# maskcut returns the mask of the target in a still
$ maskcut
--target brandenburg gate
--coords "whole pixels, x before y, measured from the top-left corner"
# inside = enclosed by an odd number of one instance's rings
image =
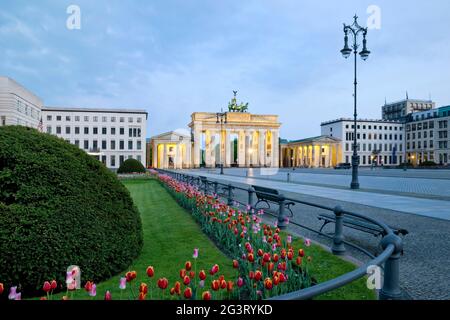
[[[197,168],[202,166],[207,167],[216,167],[222,164],[226,167],[279,167],[279,129],[281,125],[278,121],[278,116],[274,115],[257,115],[241,111],[233,112],[233,107],[229,108],[230,112],[226,112],[224,115],[226,119],[223,124],[219,124],[217,113],[199,112],[192,113],[190,126],[193,143],[193,167]]]

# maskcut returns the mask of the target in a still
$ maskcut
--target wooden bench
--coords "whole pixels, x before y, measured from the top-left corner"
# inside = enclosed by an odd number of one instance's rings
[[[280,195],[278,191],[279,190],[269,188],[252,185],[252,186],[255,191],[256,197],[257,197],[257,201],[253,208],[258,209],[257,205],[262,202],[266,203],[268,207],[267,209],[270,209],[270,203],[274,203],[278,205],[280,204]],[[293,211],[290,207],[296,204],[293,202],[285,202],[285,208],[289,211],[289,215],[292,219],[293,215]]]
[[[371,234],[375,236],[381,236],[379,235],[385,236],[386,232],[379,226],[359,218],[355,217],[343,216],[343,225],[350,228]],[[318,219],[323,221],[323,224],[319,231],[321,232],[326,225],[330,223],[335,223],[336,219],[335,215],[331,214],[319,214]],[[406,235],[409,233],[406,229],[390,226],[389,226],[393,231],[397,235]]]

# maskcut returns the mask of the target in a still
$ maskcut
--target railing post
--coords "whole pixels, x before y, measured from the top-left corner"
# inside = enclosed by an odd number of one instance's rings
[[[283,194],[279,194],[278,198],[279,200],[279,204],[278,223],[278,227],[283,230],[284,229],[286,229],[288,224],[286,220],[285,211],[285,201],[286,203],[285,197]]]
[[[248,205],[251,209],[253,205],[253,196],[255,192],[253,188],[254,187],[249,187],[248,190]]]
[[[232,193],[232,186],[230,183],[228,186],[227,204],[230,206],[233,204]]]
[[[333,244],[331,249],[334,255],[344,255],[346,250],[343,242],[344,238],[343,233],[343,211],[341,207],[340,206],[336,206],[333,211],[334,211],[335,217],[335,231],[333,240]]]
[[[395,248],[392,254],[385,263],[384,270],[384,277],[383,286],[380,292],[379,296],[380,300],[398,300],[402,298],[402,291],[400,287],[399,274],[399,260],[402,253],[403,249],[402,239],[398,236],[392,233],[384,237],[381,242],[381,246],[384,250],[390,245],[394,245]]]
[[[214,183],[214,193],[217,197],[218,191],[218,183],[216,180]]]

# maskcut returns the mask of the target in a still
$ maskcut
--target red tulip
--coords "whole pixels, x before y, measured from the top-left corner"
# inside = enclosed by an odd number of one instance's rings
[[[175,293],[175,289],[173,286],[170,290],[170,295],[172,295],[172,297]]]
[[[276,274],[273,278],[273,283],[276,287],[278,285],[280,281],[280,276],[279,278]]]
[[[183,280],[184,285],[186,285],[186,286],[190,284],[190,278],[187,276],[185,276]]]
[[[163,290],[165,290],[168,286],[168,280],[165,278],[160,278],[157,283],[159,288]]]
[[[302,263],[302,257],[298,256],[300,257],[297,257],[296,262],[296,263],[299,267]]]
[[[254,278],[254,274],[255,275],[253,271],[250,271],[249,274],[249,278],[252,279]]]
[[[0,283],[0,296],[2,294],[4,290],[4,286],[3,283]]]
[[[195,272],[194,271],[190,271],[189,276],[192,280],[193,279],[195,278]]]
[[[204,270],[202,270],[199,272],[199,276],[200,280],[205,280],[206,278],[206,274]]]
[[[274,262],[278,262],[279,258],[278,254],[275,253],[273,256],[273,260]]]
[[[212,275],[216,274],[219,270],[219,267],[216,263],[212,268],[210,272],[211,276]]]
[[[263,250],[262,249],[258,249],[257,254],[260,258],[261,257],[263,256]]]
[[[282,273],[279,274],[279,279],[281,283],[284,283],[286,280],[286,276]]]
[[[146,272],[148,276],[149,277],[153,277],[154,275],[154,268],[153,266],[149,266],[146,271]]]
[[[44,290],[47,294],[51,289],[51,284],[47,281],[45,281],[43,287],[43,292]]]
[[[177,282],[176,280],[174,288],[175,289],[175,293],[179,295],[181,294],[181,284],[178,280]]]
[[[110,292],[111,291],[106,291],[104,300],[110,301],[111,299],[112,301],[112,296]]]
[[[287,255],[288,259],[288,260],[292,260],[293,258],[293,251],[289,250]]]
[[[262,272],[259,270],[258,269],[255,273],[254,277],[256,281],[257,281],[261,280],[262,276]]]
[[[192,263],[189,261],[188,260],[185,264],[185,269],[188,271],[190,271],[192,267]]]
[[[273,271],[274,267],[274,263],[272,262],[271,261],[268,265],[268,270],[269,272]]]
[[[249,262],[253,263],[254,261],[254,257],[253,253],[249,253],[247,259]]]
[[[47,300],[47,297],[41,297],[40,300],[43,301]]]
[[[228,281],[227,284],[227,291],[230,292],[233,290],[234,283],[232,281]]]
[[[87,281],[84,287],[87,292],[91,292],[93,283],[89,281]],[[45,287],[45,284],[44,285]],[[45,289],[44,290],[45,292]]]
[[[281,251],[281,258],[284,259],[286,258],[286,251],[287,250],[283,249]]]
[[[269,253],[264,253],[263,256],[263,261],[265,262],[269,262],[271,259],[271,257]]]
[[[142,301],[146,299],[146,294],[145,294],[142,292],[140,292],[139,296],[139,300]]]
[[[130,271],[126,273],[126,276],[127,282],[130,282],[135,279],[137,275],[136,271]]]
[[[226,289],[227,287],[227,282],[223,279],[224,280],[220,280],[220,285],[221,289]]]
[[[187,287],[184,292],[184,297],[187,299],[191,299],[192,295],[192,289],[189,287]]]
[[[305,254],[303,249],[299,249],[298,254],[300,257],[304,257]]]
[[[239,266],[239,264],[237,260],[233,260],[233,268],[237,269]]]
[[[184,279],[184,278],[186,275],[186,269],[181,269],[179,273],[180,274],[180,278],[183,279]]]
[[[211,293],[208,291],[206,291],[202,293],[202,299],[205,300],[211,300]]]
[[[148,293],[148,288],[147,284],[143,283],[141,283],[139,287],[139,292],[146,294]]]
[[[213,291],[218,291],[220,287],[220,282],[217,280],[213,280],[212,283],[211,287]]]
[[[270,278],[266,278],[264,281],[264,285],[267,290],[271,290],[273,287],[273,283],[271,279]]]
[[[57,288],[57,284],[56,280],[52,280],[51,283],[51,290],[55,290]]]

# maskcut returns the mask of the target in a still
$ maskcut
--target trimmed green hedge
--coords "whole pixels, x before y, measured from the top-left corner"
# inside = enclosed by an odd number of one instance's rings
[[[437,166],[437,164],[433,161],[423,161],[425,162],[421,162],[419,165],[419,166],[424,167],[433,166]]]
[[[34,129],[16,126],[0,127],[0,281],[7,287],[19,285],[24,296],[42,295],[41,287],[44,281],[54,279],[65,286],[66,269],[71,265],[78,265],[81,269],[82,283],[88,280],[101,281],[125,270],[140,253],[143,243],[142,227],[139,213],[133,203],[128,191],[105,166],[78,148],[56,137],[41,133]]]
[[[128,173],[144,173],[146,172],[145,168],[140,161],[139,161],[135,159],[126,159],[120,166],[117,172],[117,173],[121,174]]]

